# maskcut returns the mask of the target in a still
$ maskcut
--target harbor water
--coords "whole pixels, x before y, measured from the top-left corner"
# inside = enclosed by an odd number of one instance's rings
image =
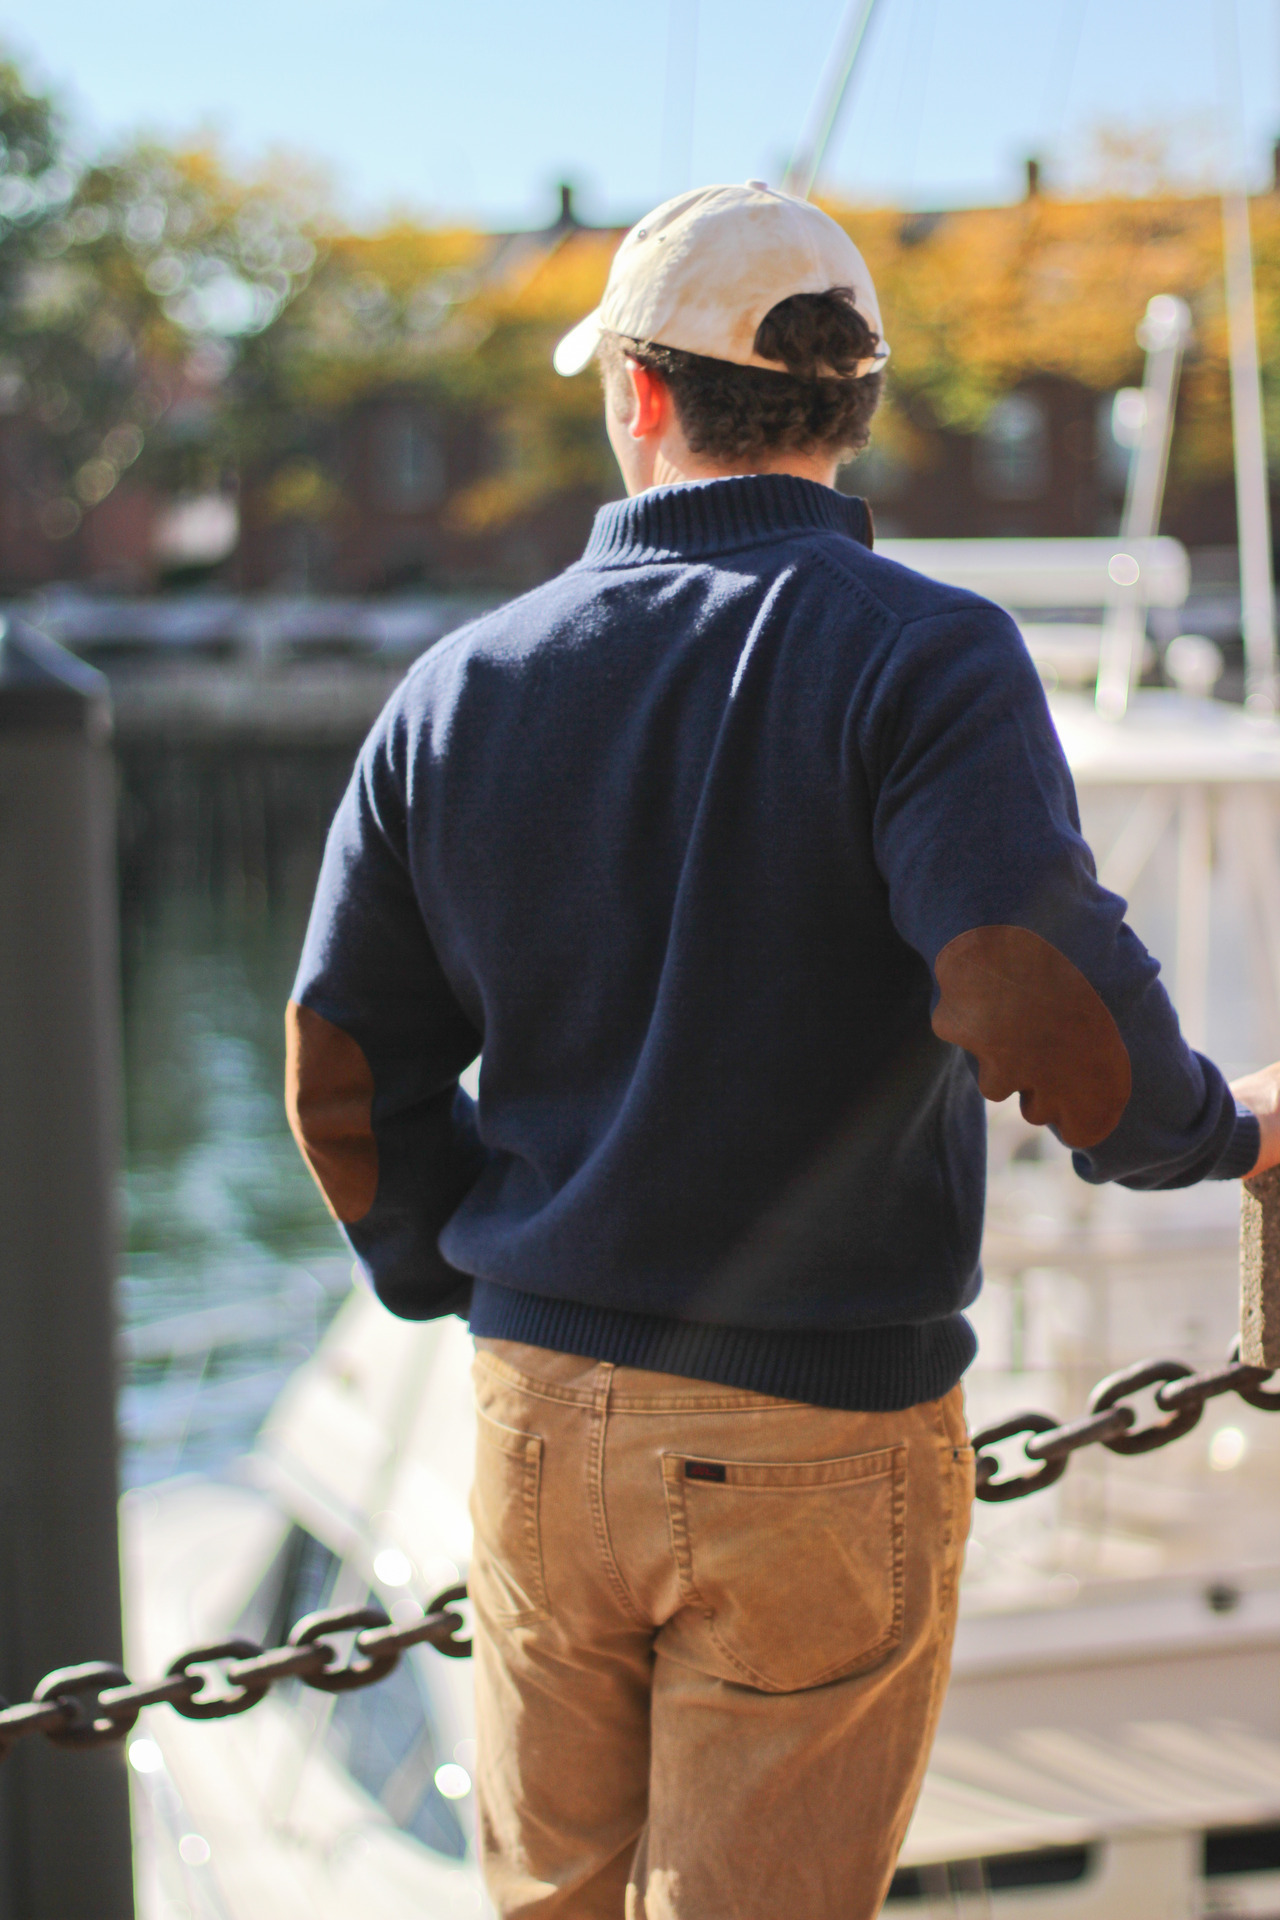
[[[225,1471],[246,1448],[289,1372],[310,1352],[350,1284],[350,1259],[290,1136],[283,1111],[284,1014],[327,826],[353,755],[346,752],[205,751],[172,748],[120,755],[121,969],[126,1081],[123,1260],[120,1280],[122,1477],[128,1487],[188,1471]]]

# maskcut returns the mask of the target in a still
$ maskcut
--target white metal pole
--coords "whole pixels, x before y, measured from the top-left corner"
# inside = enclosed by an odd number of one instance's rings
[[[1147,362],[1144,374],[1144,413],[1140,439],[1130,472],[1121,527],[1121,539],[1127,541],[1145,540],[1158,534],[1171,443],[1177,390],[1183,352],[1191,331],[1191,312],[1183,300],[1168,294],[1151,298],[1137,332],[1138,343],[1147,351]]]
[[[1276,703],[1276,629],[1268,484],[1263,407],[1257,340],[1248,194],[1240,187],[1230,187],[1222,194],[1226,295],[1241,594],[1247,705],[1256,712],[1273,713]]]
[[[1203,1049],[1206,1045],[1208,1007],[1213,855],[1208,794],[1204,785],[1189,785],[1182,790],[1179,803],[1176,932],[1176,986],[1179,1017],[1185,1037],[1192,1048]]]
[[[826,72],[808,122],[794,152],[783,181],[783,190],[802,199],[810,197],[855,71],[877,0],[849,0]]]
[[[1264,418],[1258,354],[1246,158],[1243,150],[1244,104],[1238,0],[1216,0],[1215,19],[1222,148],[1222,215],[1241,599],[1241,624],[1244,643],[1246,704],[1256,713],[1270,714],[1276,709],[1276,632]]]
[[[1184,347],[1191,331],[1191,313],[1184,301],[1172,295],[1157,295],[1150,300],[1136,337],[1146,353],[1141,436],[1130,467],[1119,539],[1126,550],[1115,553],[1109,567],[1111,584],[1104,616],[1095,702],[1099,712],[1110,719],[1122,719],[1141,669],[1149,593],[1142,566],[1143,544],[1158,533],[1171,442],[1177,387]]]

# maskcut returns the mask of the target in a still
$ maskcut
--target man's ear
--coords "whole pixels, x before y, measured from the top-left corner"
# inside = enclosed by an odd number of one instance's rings
[[[633,439],[641,441],[661,437],[668,423],[672,404],[668,387],[660,376],[628,356],[624,362],[625,373],[631,387],[633,405],[626,429]]]

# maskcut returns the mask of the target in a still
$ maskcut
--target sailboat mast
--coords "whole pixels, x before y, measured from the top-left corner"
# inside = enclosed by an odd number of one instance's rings
[[[1275,711],[1276,630],[1266,449],[1258,349],[1248,194],[1242,187],[1230,186],[1222,194],[1226,297],[1242,613],[1247,702],[1254,711]]]
[[[877,0],[848,0],[830,60],[807,124],[797,144],[783,181],[783,191],[806,200],[810,197],[858,63]]]

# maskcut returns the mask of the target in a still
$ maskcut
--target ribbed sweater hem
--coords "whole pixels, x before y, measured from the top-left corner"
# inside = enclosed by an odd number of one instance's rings
[[[1216,1180],[1245,1177],[1257,1161],[1261,1148],[1261,1134],[1259,1121],[1251,1111],[1237,1106],[1236,1122],[1226,1148],[1209,1177]]]
[[[943,1396],[954,1386],[974,1357],[977,1339],[961,1313],[929,1324],[832,1331],[815,1329],[762,1330],[695,1323],[536,1295],[477,1278],[473,1288],[470,1322],[473,1335],[511,1340],[633,1368],[679,1375],[807,1404],[851,1411],[892,1412]]]

